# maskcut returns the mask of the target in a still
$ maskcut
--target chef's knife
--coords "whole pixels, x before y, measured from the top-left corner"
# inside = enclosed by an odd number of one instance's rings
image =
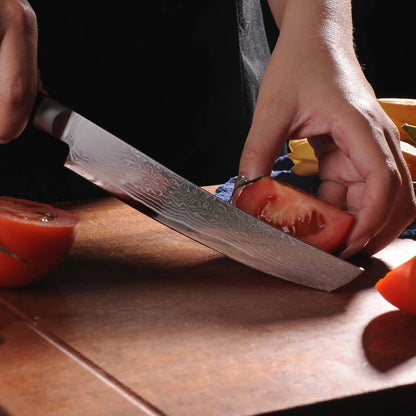
[[[252,217],[178,175],[136,149],[50,97],[42,97],[37,103],[33,117],[33,125],[47,133],[65,142],[70,147],[65,166],[140,211],[171,228],[241,263],[271,275],[302,285],[327,291],[331,291],[347,284],[362,272],[362,269],[304,243]]]

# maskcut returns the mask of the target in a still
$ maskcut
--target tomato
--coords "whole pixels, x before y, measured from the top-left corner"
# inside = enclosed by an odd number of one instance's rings
[[[64,210],[55,208],[49,205],[16,198],[2,196],[0,200],[0,286],[7,287],[16,287],[25,285],[35,281],[53,272],[67,256],[72,247],[78,229],[79,219],[74,215]]]
[[[244,187],[237,199],[236,206],[249,214],[302,241],[327,252],[333,253],[341,247],[354,219],[352,215],[325,202],[301,190],[269,177],[264,177]]]
[[[395,268],[389,272],[381,279],[377,282],[375,286],[379,293],[389,302],[401,310],[410,314],[416,315],[416,256],[406,262]]]

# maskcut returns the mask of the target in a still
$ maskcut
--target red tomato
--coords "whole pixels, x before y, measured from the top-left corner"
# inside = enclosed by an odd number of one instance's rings
[[[0,286],[9,287],[16,287],[25,285],[35,281],[51,273],[58,267],[68,254],[74,242],[79,222],[78,218],[69,212],[44,204],[11,197],[0,197]]]
[[[251,215],[273,226],[278,229],[322,250],[332,253],[340,249],[353,222],[353,216],[301,190],[279,181],[268,177],[264,177],[244,187],[237,200],[236,206]]]
[[[379,293],[389,302],[401,310],[410,314],[416,315],[416,256],[387,273],[384,277],[377,282],[375,286]]]

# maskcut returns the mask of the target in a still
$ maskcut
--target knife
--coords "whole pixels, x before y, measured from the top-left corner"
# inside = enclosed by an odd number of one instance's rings
[[[273,276],[301,285],[325,291],[331,291],[347,284],[361,273],[363,269],[302,242],[249,215],[180,176],[146,155],[50,97],[41,95],[34,109],[32,122],[35,127],[66,143],[69,148],[65,166],[139,211],[186,236],[203,244],[243,264]]]

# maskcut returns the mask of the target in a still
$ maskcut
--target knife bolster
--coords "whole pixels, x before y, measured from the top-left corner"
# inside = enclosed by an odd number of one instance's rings
[[[71,112],[71,110],[48,96],[44,96],[37,105],[34,112],[33,121],[33,125],[37,128],[57,138],[62,138],[63,133]]]

